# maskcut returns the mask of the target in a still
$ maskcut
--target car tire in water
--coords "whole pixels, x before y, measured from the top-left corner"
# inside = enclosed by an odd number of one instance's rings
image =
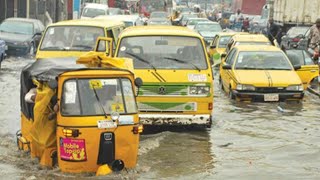
[[[2,54],[1,53],[0,60],[0,70],[1,68],[1,64],[4,59],[4,55]]]
[[[236,99],[235,98],[235,96],[232,91],[231,86],[229,89],[229,98],[232,100]]]

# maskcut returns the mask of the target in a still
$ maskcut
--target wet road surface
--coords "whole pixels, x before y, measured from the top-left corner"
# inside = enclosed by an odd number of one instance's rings
[[[320,179],[320,99],[308,92],[302,104],[290,103],[247,103],[230,101],[215,83],[214,124],[211,130],[194,131],[184,130],[177,132],[164,131],[146,135],[142,135],[139,152],[139,161],[136,169],[109,176],[107,179],[210,179]],[[1,92],[0,101],[0,179],[50,179],[83,178],[92,177],[92,174],[82,174],[78,175],[61,173],[58,168],[50,169],[40,167],[35,159],[31,160],[27,154],[20,153],[17,149],[14,135],[16,131],[20,129],[19,83],[21,67],[34,60],[20,58],[9,58],[4,61],[0,74],[0,88]],[[98,179],[105,179],[105,176]]]

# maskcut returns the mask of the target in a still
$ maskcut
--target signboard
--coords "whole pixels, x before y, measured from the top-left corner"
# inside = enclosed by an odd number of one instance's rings
[[[60,154],[61,160],[72,161],[86,161],[87,159],[86,149],[85,144],[85,140],[83,139],[78,139],[64,138],[60,138]]]

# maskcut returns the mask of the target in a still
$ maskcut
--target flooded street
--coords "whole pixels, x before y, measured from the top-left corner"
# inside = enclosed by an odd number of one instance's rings
[[[204,131],[192,131],[172,132],[166,131],[152,134],[142,135],[140,145],[138,167],[132,171],[111,175],[110,178],[140,179],[246,179],[320,179],[320,99],[307,92],[303,104],[291,103],[248,103],[231,101],[220,89],[217,81],[215,85],[214,108],[213,116],[214,120],[212,129]],[[45,169],[39,166],[36,160],[30,159],[28,155],[19,152],[16,145],[15,136],[16,131],[20,129],[20,102],[19,98],[20,88],[20,71],[26,64],[34,61],[21,58],[9,58],[4,61],[0,73],[0,88],[1,92],[0,101],[0,179],[57,179],[85,177],[93,177],[89,174],[74,175],[61,173],[58,169]]]

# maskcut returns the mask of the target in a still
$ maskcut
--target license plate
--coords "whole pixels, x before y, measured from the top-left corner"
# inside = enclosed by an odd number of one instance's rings
[[[279,101],[279,94],[265,94],[264,97],[264,101],[270,101],[268,102],[273,101]]]
[[[101,129],[108,129],[115,128],[117,127],[117,123],[109,120],[99,120],[98,122],[97,120],[98,128]]]

